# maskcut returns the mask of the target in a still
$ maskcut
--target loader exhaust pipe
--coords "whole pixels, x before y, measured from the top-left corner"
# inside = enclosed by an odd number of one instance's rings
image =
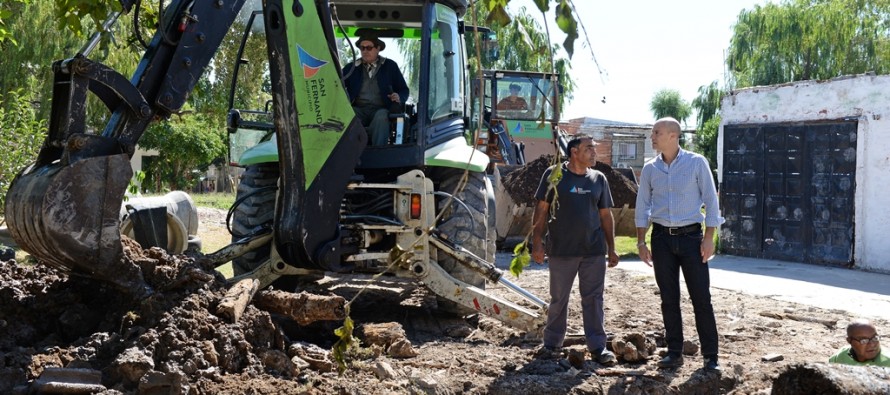
[[[41,262],[63,270],[77,272],[106,281],[138,296],[150,293],[139,267],[132,263],[123,261],[123,248],[121,240],[119,208],[132,173],[127,154],[82,158],[68,165],[59,161],[43,166],[27,168],[14,179],[7,194],[5,213],[11,235],[19,246]]]

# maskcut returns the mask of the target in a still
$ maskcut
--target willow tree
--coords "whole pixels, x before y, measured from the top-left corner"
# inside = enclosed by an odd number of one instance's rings
[[[700,128],[712,118],[718,114],[722,98],[724,95],[724,90],[719,87],[717,81],[713,81],[708,85],[703,85],[698,88],[699,95],[691,102],[691,107],[696,110],[696,122],[697,128]]]
[[[725,94],[724,90],[719,87],[717,81],[713,81],[711,84],[700,86],[698,90],[699,96],[693,99],[691,107],[695,109],[697,113],[697,119],[696,133],[693,139],[693,149],[707,158],[709,162],[712,172],[716,170],[717,162],[716,151],[717,153],[717,138],[720,121],[719,110],[722,98]]]
[[[890,17],[890,3],[886,0],[788,0],[780,4],[768,4],[741,11],[734,26],[726,63],[737,88],[814,79],[827,79],[839,76],[873,71],[879,74],[890,73],[890,26],[887,22]]]
[[[671,89],[662,89],[655,93],[650,103],[650,109],[656,119],[667,117],[672,117],[684,124],[691,114],[691,106],[684,100],[683,100],[679,91]]]

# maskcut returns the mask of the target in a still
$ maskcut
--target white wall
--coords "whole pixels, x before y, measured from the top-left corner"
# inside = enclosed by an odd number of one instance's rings
[[[722,122],[718,139],[718,173],[722,182],[723,160],[723,129],[725,124],[759,124],[808,121],[852,119],[858,120],[858,136],[856,166],[854,264],[860,268],[879,271],[890,271],[890,243],[886,237],[890,226],[890,168],[890,75],[877,76],[861,75],[820,82],[810,81],[767,87],[758,87],[735,91],[723,99],[721,110]]]
[[[133,156],[130,158],[131,166],[134,172],[142,171],[142,158],[146,156],[158,156],[160,151],[154,150],[143,150],[137,146]]]

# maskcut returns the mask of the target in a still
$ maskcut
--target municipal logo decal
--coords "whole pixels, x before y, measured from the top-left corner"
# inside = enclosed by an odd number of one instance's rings
[[[576,186],[573,186],[570,190],[569,192],[571,193],[580,194],[587,194],[591,192],[591,190],[587,190]]]
[[[524,132],[524,130],[523,126],[521,122],[517,122],[515,127],[513,128],[512,132],[515,134],[520,134]]]
[[[322,67],[328,63],[328,62],[317,58],[311,55],[306,51],[299,45],[297,45],[299,60],[303,70],[304,78],[312,78]]]

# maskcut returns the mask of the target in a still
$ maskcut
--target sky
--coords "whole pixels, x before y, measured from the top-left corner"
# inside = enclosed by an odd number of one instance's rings
[[[581,38],[576,40],[571,73],[576,85],[573,99],[566,107],[562,119],[588,117],[650,125],[654,120],[649,104],[655,93],[664,88],[678,90],[684,100],[690,103],[698,94],[698,88],[715,80],[722,86],[725,76],[724,57],[732,35],[732,29],[740,11],[768,3],[768,0],[679,0],[675,1],[641,0],[610,1],[606,0],[574,0],[575,7],[586,30],[591,46],[586,45],[583,31],[579,32]],[[511,0],[508,9],[512,12],[525,5],[530,14],[541,17],[532,0]],[[555,25],[551,10],[547,18],[553,42],[562,44],[565,36]],[[689,127],[695,127],[694,114],[687,121]],[[599,65],[600,73],[593,59],[594,55]]]

